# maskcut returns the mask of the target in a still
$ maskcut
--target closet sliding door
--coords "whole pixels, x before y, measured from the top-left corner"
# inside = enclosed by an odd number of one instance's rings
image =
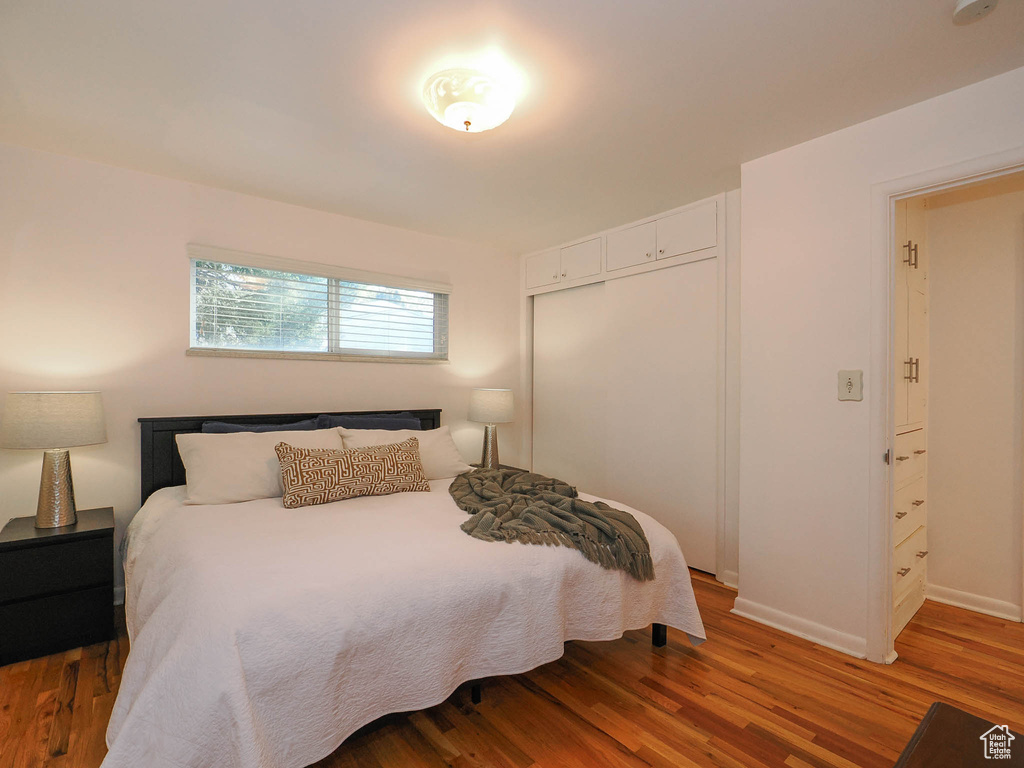
[[[534,468],[539,472],[559,476],[583,490],[615,499],[651,515],[674,533],[690,566],[714,573],[716,564],[718,357],[718,264],[714,258],[580,288],[536,296],[534,310]]]
[[[603,449],[606,436],[606,421],[616,417],[608,412],[606,380],[609,360],[604,353],[606,334],[604,305],[605,283],[591,285],[535,296],[534,312],[533,468],[537,472],[562,479],[580,489],[598,495],[608,495],[611,491],[605,474]]]

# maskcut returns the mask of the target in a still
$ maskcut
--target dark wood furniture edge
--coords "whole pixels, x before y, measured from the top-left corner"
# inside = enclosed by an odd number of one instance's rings
[[[937,701],[932,703],[909,741],[903,750],[894,768],[901,768],[906,765],[918,744],[924,736],[932,719],[941,706],[943,702]]]
[[[12,549],[51,545],[58,536],[61,541],[75,541],[101,537],[107,535],[114,524],[113,507],[103,507],[77,511],[79,523],[74,526],[67,526],[59,528],[38,529],[34,528],[35,516],[11,518],[0,530],[0,552]],[[31,528],[32,538],[20,537],[14,540],[4,536],[19,527],[29,528],[29,520],[33,521]],[[89,527],[83,527],[79,531],[78,526],[83,523],[83,518],[99,517],[98,513],[103,514],[103,518],[94,524],[90,521]],[[108,513],[110,526],[106,524]],[[12,526],[15,521],[21,522]]]
[[[664,647],[667,643],[667,628],[666,624],[654,623],[652,625],[652,645],[655,647]]]
[[[395,410],[351,411],[322,411],[309,413],[223,415],[172,417],[147,417],[138,419],[141,429],[141,474],[140,491],[142,504],[155,491],[166,486],[184,484],[184,471],[174,438],[175,434],[200,432],[204,421],[217,421],[242,425],[269,424],[286,424],[315,418],[322,414],[337,416],[366,416],[380,414],[410,413],[421,421],[422,430],[440,428],[441,409],[399,409]]]

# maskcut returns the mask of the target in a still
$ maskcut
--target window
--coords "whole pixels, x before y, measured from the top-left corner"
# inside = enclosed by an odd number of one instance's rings
[[[190,245],[191,273],[191,354],[232,354],[273,357],[356,358],[399,360],[443,361],[448,359],[448,286],[319,265]]]

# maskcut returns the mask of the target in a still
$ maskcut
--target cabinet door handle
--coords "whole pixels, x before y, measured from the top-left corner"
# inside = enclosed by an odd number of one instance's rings
[[[652,253],[650,252],[648,252],[644,255],[646,255],[646,258],[650,259],[652,257]]]
[[[918,449],[920,450],[915,450],[914,453],[916,455],[921,455],[926,453],[926,449]]]
[[[659,254],[663,254],[665,253],[665,249],[661,248],[663,249],[659,249]]]
[[[918,551],[916,554],[917,557],[922,559],[926,557],[930,551],[926,550],[922,550],[924,551]]]
[[[902,263],[906,264],[911,268],[918,269],[918,245],[913,243],[913,241],[909,240],[901,247],[907,249],[907,257]]]
[[[911,358],[905,361],[904,361],[904,365],[909,367],[907,372],[904,376],[905,380],[911,383],[920,383],[920,358]]]
[[[914,507],[919,507],[925,503],[925,500],[915,500],[911,502]]]
[[[911,567],[906,567],[902,568],[897,571],[898,575],[902,577],[906,575],[911,571]]]
[[[561,274],[562,277],[566,277],[566,273],[564,272],[562,273]]]
[[[908,512],[904,510],[901,510],[895,514],[896,519],[901,519],[907,516]]]
[[[899,456],[895,457],[895,460],[899,462],[905,461],[910,459],[910,457],[908,456]]]

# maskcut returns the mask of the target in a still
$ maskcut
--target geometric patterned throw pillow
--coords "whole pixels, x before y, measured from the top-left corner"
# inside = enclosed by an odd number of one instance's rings
[[[277,444],[275,448],[281,467],[282,486],[284,490],[283,503],[286,509],[331,502],[359,496],[388,494],[412,491],[429,491],[430,487],[422,467],[417,438],[411,437],[403,442],[344,450],[328,449],[297,448],[283,442]]]

